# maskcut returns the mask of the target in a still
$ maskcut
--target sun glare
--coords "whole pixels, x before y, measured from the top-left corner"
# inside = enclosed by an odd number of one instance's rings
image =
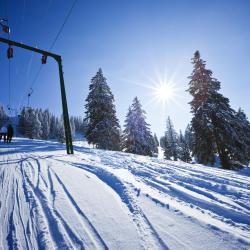
[[[173,103],[179,106],[180,104],[180,100],[181,96],[180,93],[182,90],[178,85],[178,81],[175,77],[177,73],[174,73],[170,76],[168,76],[167,72],[166,68],[165,71],[161,73],[157,70],[155,70],[154,75],[156,76],[152,77],[148,76],[147,77],[150,83],[150,85],[146,85],[145,87],[151,90],[149,94],[151,97],[148,101],[147,105],[156,104],[161,104],[162,108],[164,109],[172,103]]]
[[[177,104],[175,105],[181,106],[180,98],[182,98],[181,92],[183,92],[183,89],[179,86],[178,82],[179,82],[175,77],[175,73],[169,77],[168,78],[166,72],[162,73],[159,73],[157,69],[154,73],[154,77],[149,76],[145,76],[148,82],[147,84],[142,84],[138,82],[127,80],[129,79],[123,79],[123,81],[125,81],[131,84],[139,86],[145,88],[149,90],[148,95],[148,99],[146,103],[145,102],[145,106],[154,105],[158,105],[160,104],[163,109],[164,109],[172,103]]]
[[[165,103],[166,102],[170,101],[174,96],[175,94],[175,90],[174,86],[168,83],[162,83],[160,84],[154,88],[154,94],[156,98],[160,101]]]

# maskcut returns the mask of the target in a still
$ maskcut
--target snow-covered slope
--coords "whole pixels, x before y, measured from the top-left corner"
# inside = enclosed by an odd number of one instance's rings
[[[9,145],[0,142],[0,249],[134,249],[250,249],[250,178],[248,170],[240,173],[201,166],[163,160],[118,152],[110,152],[83,147],[79,141],[75,147],[75,155],[66,156],[64,146],[57,143],[22,139],[15,139],[13,143]]]

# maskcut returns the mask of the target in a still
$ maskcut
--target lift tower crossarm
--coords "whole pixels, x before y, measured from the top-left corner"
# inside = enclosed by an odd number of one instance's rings
[[[0,42],[6,43],[7,44],[11,46],[14,46],[22,48],[28,50],[38,53],[40,53],[40,54],[52,57],[57,60],[62,56],[53,53],[36,48],[22,43],[7,39],[0,37]]]
[[[69,117],[67,104],[66,93],[65,89],[63,73],[62,64],[62,60],[61,56],[53,53],[36,48],[28,45],[0,37],[0,42],[7,44],[10,46],[14,46],[18,47],[35,52],[43,55],[52,57],[53,58],[57,61],[59,70],[60,85],[61,91],[62,106],[63,112],[64,126],[65,132],[66,144],[67,154],[73,154],[73,147],[71,131]]]

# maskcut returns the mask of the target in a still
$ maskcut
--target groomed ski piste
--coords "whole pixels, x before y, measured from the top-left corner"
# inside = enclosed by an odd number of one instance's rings
[[[131,250],[146,249],[250,249],[250,173],[249,169],[238,172],[180,162],[169,161],[119,152],[105,151],[86,147],[86,143],[79,142],[75,144],[75,155],[68,155],[64,152],[66,146],[53,142],[15,138],[12,144],[0,143],[0,249],[127,249]]]

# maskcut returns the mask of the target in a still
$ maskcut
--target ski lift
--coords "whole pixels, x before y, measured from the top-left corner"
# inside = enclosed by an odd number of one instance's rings
[[[13,49],[10,45],[7,51],[7,58],[9,59],[13,58]]]
[[[32,95],[33,91],[33,90],[34,89],[30,88],[28,93],[28,97],[30,97]]]
[[[10,29],[8,25],[6,25],[6,22],[8,24],[8,20],[6,19],[0,19],[0,25],[2,26],[2,30],[5,34],[6,33],[10,34]]]
[[[27,107],[30,107],[30,98],[33,92],[33,89],[31,87],[28,93],[28,103]]]
[[[42,56],[41,60],[42,64],[46,64],[47,60],[47,55],[42,55]]]
[[[10,28],[6,25],[2,25],[2,28],[3,32],[4,32],[9,34],[10,32]]]
[[[10,34],[10,30],[9,26],[5,25],[3,25],[3,32]]]

